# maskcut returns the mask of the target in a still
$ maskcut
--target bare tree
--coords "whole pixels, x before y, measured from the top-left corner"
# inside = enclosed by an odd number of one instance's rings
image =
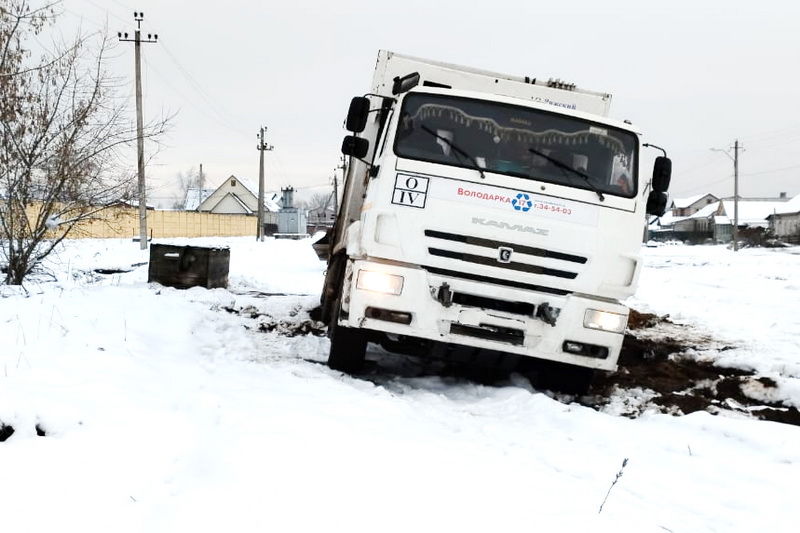
[[[306,200],[299,202],[300,206],[301,207],[307,210],[323,210],[333,205],[332,192],[319,192],[314,194]]]
[[[189,189],[202,189],[203,185],[200,172],[197,171],[195,167],[191,167],[187,172],[179,171],[177,175],[178,189],[176,193],[173,197],[173,209],[183,209]]]
[[[324,193],[316,193],[306,201],[302,202],[300,206],[308,211],[308,223],[314,225],[325,225],[332,222],[335,215],[333,208],[334,203],[333,198],[333,191]]]
[[[104,71],[105,55],[110,43],[104,35],[79,35],[70,44],[57,41],[43,53],[40,49],[45,30],[52,28],[57,18],[52,4],[32,9],[29,0],[5,0],[0,6],[0,177],[0,263],[5,262],[5,283],[18,285],[80,223],[96,218],[100,211],[131,197],[133,173],[126,170],[123,149],[132,151],[137,134],[124,102],[117,97],[118,82]],[[154,140],[165,129],[168,119],[161,119],[147,125],[145,136]]]

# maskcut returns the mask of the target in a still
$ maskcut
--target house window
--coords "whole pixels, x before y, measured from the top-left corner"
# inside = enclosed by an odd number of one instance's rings
[[[231,181],[231,185],[232,187],[236,186],[236,180],[232,179]]]

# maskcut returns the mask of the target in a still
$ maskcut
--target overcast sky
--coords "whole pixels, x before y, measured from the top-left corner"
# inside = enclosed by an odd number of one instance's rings
[[[514,75],[565,79],[582,88],[612,93],[611,117],[630,120],[644,131],[644,141],[664,147],[673,161],[673,198],[710,192],[724,197],[733,195],[733,159],[711,148],[733,151],[734,140],[740,140],[740,194],[746,197],[800,194],[800,110],[797,81],[800,62],[800,3],[770,0],[674,0],[656,3],[645,0],[550,0],[373,1],[233,0],[217,3],[182,0],[63,0],[63,28],[79,20],[85,33],[106,27],[111,34],[135,30],[133,11],[144,11],[143,33],[158,33],[158,43],[143,45],[145,120],[165,112],[178,112],[165,149],[156,155],[146,172],[155,198],[170,196],[179,172],[202,166],[208,182],[215,186],[231,174],[258,181],[257,133],[262,125],[268,127],[266,142],[275,146],[266,156],[267,189],[291,185],[303,191],[327,185],[339,161],[343,119],[351,96],[367,93],[379,48]],[[111,51],[110,71],[126,78],[133,95],[134,52],[132,43],[120,43]]]

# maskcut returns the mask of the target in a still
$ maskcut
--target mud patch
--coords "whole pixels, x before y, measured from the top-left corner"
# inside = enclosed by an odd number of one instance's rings
[[[269,314],[261,312],[257,307],[253,306],[237,307],[226,306],[221,308],[227,312],[241,316],[245,318],[256,320],[256,325],[254,329],[261,332],[268,333],[276,333],[283,336],[290,337],[305,335],[324,336],[328,333],[325,324],[310,318],[302,318],[302,308],[298,307],[288,313],[289,319],[281,318],[276,318]],[[248,324],[247,329],[253,329]]]
[[[616,374],[597,374],[587,397],[581,398],[581,403],[602,410],[609,408],[616,399],[643,395],[641,391],[647,391],[647,402],[629,402],[625,415],[635,417],[645,410],[676,414],[686,414],[702,410],[713,413],[732,411],[758,419],[800,425],[800,411],[793,407],[762,399],[779,385],[772,379],[746,370],[719,366],[714,363],[714,354],[734,348],[688,326],[673,323],[668,317],[641,313],[631,310],[629,322],[629,331],[625,336]]]
[[[258,325],[258,330],[262,332],[275,332],[281,335],[290,337],[302,335],[326,336],[327,330],[324,324],[311,320],[306,320],[298,322],[288,322],[280,320],[276,321],[268,320],[261,320]]]
[[[0,422],[0,442],[4,442],[13,435],[15,431],[13,427]]]

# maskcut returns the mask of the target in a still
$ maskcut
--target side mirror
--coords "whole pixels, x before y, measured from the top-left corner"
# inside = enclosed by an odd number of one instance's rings
[[[664,215],[667,209],[668,198],[666,193],[652,190],[648,197],[646,207],[646,212],[648,215],[652,215],[660,217]]]
[[[420,81],[420,75],[417,71],[402,77],[396,77],[393,79],[392,94],[395,95],[404,93],[417,86]]]
[[[671,177],[671,160],[663,155],[656,158],[654,163],[652,185],[653,191],[660,193],[666,193],[669,188]]]
[[[353,157],[357,159],[363,159],[367,154],[369,150],[369,141],[365,139],[350,135],[344,138],[341,149],[342,153],[345,155]]]
[[[346,120],[346,130],[356,133],[363,132],[366,126],[367,121],[370,108],[370,100],[366,97],[354,97],[351,101]]]

